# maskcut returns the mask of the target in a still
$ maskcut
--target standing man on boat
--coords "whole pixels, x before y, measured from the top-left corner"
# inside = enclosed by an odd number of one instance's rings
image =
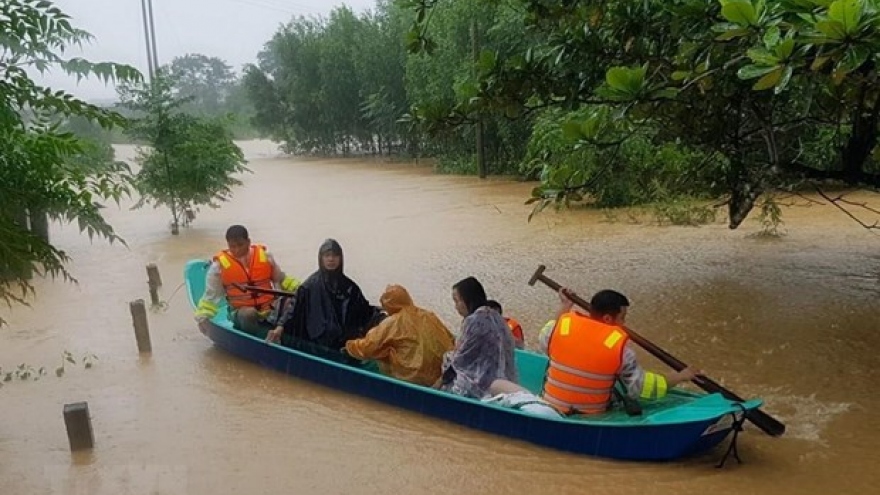
[[[559,293],[561,303],[557,318],[547,339],[545,350],[550,360],[543,388],[543,398],[563,414],[595,414],[605,412],[610,404],[616,380],[621,380],[631,398],[652,399],[662,399],[670,388],[695,378],[699,371],[691,368],[665,375],[644,370],[639,364],[624,327],[629,301],[623,294],[612,290],[602,290],[591,298],[589,315],[572,310],[574,305],[568,294],[568,289],[562,288]]]
[[[229,317],[235,327],[248,333],[262,337],[270,330],[281,332],[277,328],[273,330],[271,324],[266,320],[272,310],[274,296],[270,294],[242,291],[234,285],[239,284],[268,289],[279,288],[286,291],[294,291],[301,283],[294,278],[286,275],[264,245],[251,244],[247,229],[240,225],[232,225],[226,231],[227,249],[219,252],[214,256],[206,276],[206,288],[195,312],[195,317],[202,332],[206,333],[210,319],[216,315],[224,297],[229,307]]]

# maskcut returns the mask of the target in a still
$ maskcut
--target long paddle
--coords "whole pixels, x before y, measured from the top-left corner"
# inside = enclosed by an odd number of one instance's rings
[[[247,292],[251,292],[260,293],[270,294],[279,297],[294,297],[296,293],[288,291],[269,289],[237,283],[233,283],[232,285],[240,290]]]
[[[680,371],[688,367],[687,365],[656,345],[629,328],[624,326],[629,338],[676,371]],[[769,435],[776,437],[782,435],[785,431],[785,425],[778,420],[759,409],[755,409],[746,412],[747,419]],[[740,402],[744,402],[745,400],[706,376],[700,375],[692,382],[708,393],[719,393],[729,400]],[[528,283],[533,287],[538,280],[558,293],[562,286],[542,273],[547,269],[544,265],[540,265]],[[566,295],[576,304],[589,311],[590,305],[587,301],[567,291]]]

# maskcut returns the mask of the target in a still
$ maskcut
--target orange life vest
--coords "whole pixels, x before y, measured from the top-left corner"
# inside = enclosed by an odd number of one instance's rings
[[[563,414],[594,414],[606,411],[610,402],[614,384],[622,364],[624,348],[629,338],[621,327],[606,324],[581,314],[570,312],[562,315],[551,333],[548,348],[549,363],[543,389],[543,398]]]
[[[249,254],[250,266],[246,267],[227,250],[219,252],[214,258],[220,266],[221,277],[229,306],[235,309],[246,307],[253,307],[260,311],[268,309],[274,298],[271,294],[257,293],[242,291],[231,284],[235,283],[268,289],[272,289],[273,267],[268,258],[265,245],[252,245]]]
[[[519,322],[512,318],[505,317],[504,318],[514,337],[518,344],[524,344],[524,336],[522,328]]]

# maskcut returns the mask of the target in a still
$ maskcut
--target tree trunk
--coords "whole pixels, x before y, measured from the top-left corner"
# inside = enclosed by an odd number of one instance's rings
[[[49,236],[49,220],[46,212],[37,210],[29,210],[30,229],[33,233],[43,239],[46,243],[50,243]]]
[[[30,226],[28,221],[29,217],[27,210],[22,208],[14,213],[14,220],[17,225],[21,228],[25,230],[29,230]],[[22,274],[22,278],[26,280],[32,279],[33,275],[32,269],[28,269],[27,272]]]
[[[880,102],[875,101],[873,106],[869,106],[865,100],[863,88],[860,103],[852,114],[852,133],[842,151],[841,159],[845,181],[850,184],[856,184],[862,181],[864,167],[870,155],[877,143],[878,121],[880,117]]]
[[[753,208],[757,199],[763,192],[763,187],[759,179],[757,179],[750,174],[748,168],[745,164],[732,162],[729,178],[729,184],[731,197],[728,205],[729,213],[729,228],[733,230],[740,226]]]

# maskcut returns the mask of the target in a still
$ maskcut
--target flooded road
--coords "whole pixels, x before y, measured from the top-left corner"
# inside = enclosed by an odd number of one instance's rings
[[[601,212],[543,213],[527,224],[529,184],[434,175],[426,167],[276,157],[271,144],[244,143],[252,170],[230,204],[200,211],[194,225],[171,237],[168,211],[109,206],[104,211],[128,246],[91,243],[71,226],[53,226],[52,240],[74,259],[70,267],[79,285],[38,279],[34,306],[2,310],[10,325],[0,330],[0,364],[5,370],[22,363],[48,369],[49,375],[36,382],[11,381],[0,389],[0,494],[310,494],[467,493],[738,494],[828,494],[871,493],[880,482],[878,366],[880,347],[880,240],[828,206],[798,206],[785,209],[787,237],[773,241],[750,237],[760,226],[751,220],[734,232],[721,223],[696,228],[610,223]],[[647,337],[741,394],[765,397],[768,411],[788,423],[788,434],[775,440],[749,426],[739,444],[745,465],[714,469],[720,452],[671,464],[621,463],[571,455],[474,431],[310,384],[251,365],[212,347],[196,328],[181,285],[184,262],[210,256],[223,246],[224,229],[233,222],[247,225],[254,241],[267,244],[287,271],[303,279],[316,268],[318,244],[334,236],[345,249],[345,269],[374,303],[388,282],[407,286],[417,303],[435,311],[455,330],[459,324],[449,296],[452,283],[474,274],[524,327],[528,346],[535,345],[539,327],[556,312],[556,296],[547,289],[525,284],[539,263],[547,264],[547,275],[585,295],[601,288],[618,288],[632,299],[628,322]],[[153,261],[160,267],[166,309],[150,313],[153,356],[138,357],[127,302],[148,296],[144,266]],[[70,455],[61,414],[63,403],[89,401],[97,445],[91,453]],[[78,359],[60,378],[53,375],[67,350]],[[99,360],[88,370],[78,360],[91,353]],[[645,364],[663,370],[662,365],[642,354]]]

